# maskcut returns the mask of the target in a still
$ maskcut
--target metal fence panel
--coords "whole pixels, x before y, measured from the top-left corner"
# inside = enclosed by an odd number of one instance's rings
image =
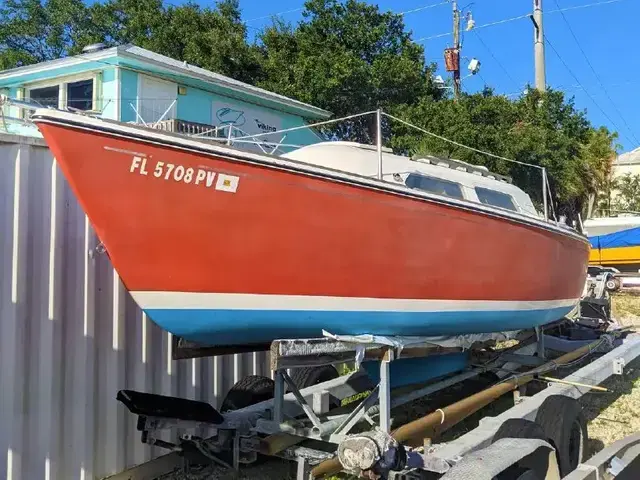
[[[0,479],[93,479],[116,473],[167,452],[140,444],[134,417],[114,398],[118,390],[127,388],[209,401],[219,407],[225,393],[242,376],[250,374],[270,375],[267,353],[251,353],[212,358],[171,361],[171,336],[148,319],[135,304],[114,271],[106,254],[100,252],[96,235],[45,144],[39,139],[0,134]]]

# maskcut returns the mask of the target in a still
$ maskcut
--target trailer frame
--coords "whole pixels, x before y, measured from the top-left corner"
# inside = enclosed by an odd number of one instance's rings
[[[429,471],[444,476],[469,462],[475,453],[488,448],[495,449],[494,436],[504,422],[512,419],[535,420],[537,412],[551,398],[559,396],[577,399],[613,375],[622,375],[626,366],[640,355],[640,333],[628,333],[608,318],[606,307],[598,319],[580,316],[581,311],[600,311],[579,308],[578,315],[533,330],[458,339],[453,344],[447,339],[422,338],[406,344],[406,339],[379,338],[359,343],[359,339],[323,338],[274,341],[270,346],[271,364],[274,380],[273,397],[222,414],[206,403],[127,391],[119,392],[118,397],[132,413],[138,414],[138,426],[144,443],[166,448],[175,452],[136,468],[145,473],[139,476],[131,470],[113,478],[150,479],[153,471],[149,464],[163,465],[158,469],[165,469],[194,451],[212,461],[238,472],[241,465],[255,462],[259,454],[278,457],[297,462],[297,480],[307,480],[312,470],[320,471],[319,464],[335,463],[345,445],[361,445],[379,449],[382,453],[372,460],[370,467],[383,472],[381,478],[400,479],[420,478],[420,471]],[[514,406],[495,417],[484,417],[475,429],[452,441],[433,445],[429,441],[418,448],[406,448],[396,442],[391,434],[392,409],[487,373],[495,371],[500,383],[518,377],[517,368],[534,367],[527,374],[532,380],[542,368],[560,366],[548,357],[551,352],[570,352],[562,356],[573,358],[572,364],[604,351],[602,355],[565,378],[554,382],[538,393],[527,397],[519,381],[500,392],[513,391]],[[467,368],[431,381],[410,391],[392,396],[389,367],[398,358],[422,358],[471,351],[472,358]],[[291,374],[293,368],[319,368],[349,362],[359,363],[366,360],[379,360],[379,382],[374,385],[362,368],[320,383],[299,388]],[[600,306],[611,301],[605,285],[608,275],[600,275],[587,281],[581,305],[589,307]],[[161,440],[156,432],[171,427],[190,428],[205,426],[216,429],[217,435],[206,439],[191,435],[183,436],[177,444]],[[529,454],[550,456],[555,447],[543,443],[520,449],[512,449],[502,455],[502,462],[516,464]],[[212,349],[185,342],[179,358],[193,358],[212,354]],[[519,343],[496,354],[488,354],[485,349],[504,337],[517,339]],[[341,400],[364,395],[353,409],[331,406],[331,399]],[[310,447],[304,444],[307,440],[320,441],[328,448]],[[383,454],[394,453],[396,463],[384,464]],[[364,433],[351,434],[353,427],[369,423]],[[568,325],[574,338],[567,338],[557,333]],[[445,424],[445,410],[439,410]],[[550,478],[557,478],[550,467]],[[523,446],[527,439],[518,438]]]

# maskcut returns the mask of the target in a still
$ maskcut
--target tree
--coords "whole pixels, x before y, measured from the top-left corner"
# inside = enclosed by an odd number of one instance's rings
[[[108,0],[102,3],[84,4],[82,0],[7,0],[0,9],[0,69],[4,69],[49,60],[79,53],[88,44],[102,42],[109,46],[131,43],[178,60],[185,61],[243,81],[253,82],[258,75],[260,67],[258,50],[247,42],[245,26],[241,20],[238,0],[224,0],[217,3],[214,8],[201,7],[195,3],[165,7],[162,0]]]
[[[47,0],[43,2],[39,0],[7,0],[0,5],[0,70],[50,60],[64,56],[77,44],[90,26],[90,22],[87,16],[87,9],[81,0]]]
[[[354,0],[310,0],[305,3],[304,19],[295,27],[277,20],[259,36],[259,46],[263,57],[261,87],[328,109],[336,118],[382,108],[393,112],[399,105],[409,105],[424,97],[438,97],[442,94],[435,88],[431,79],[432,67],[425,64],[423,48],[411,40],[411,34],[406,31],[401,15],[380,11],[377,6]],[[344,139],[352,139],[370,143],[375,139],[373,116],[343,123],[330,129],[331,134]]]
[[[559,212],[573,218],[598,204],[600,192],[609,190],[611,161],[615,156],[617,135],[602,127],[596,129],[563,93],[551,90],[543,94],[534,89],[514,101],[496,94],[490,89],[454,101],[432,83],[433,66],[425,63],[423,47],[413,41],[400,15],[384,11],[361,0],[307,0],[301,21],[296,26],[276,20],[259,35],[257,43],[249,44],[237,0],[220,0],[212,8],[189,3],[178,6],[164,4],[162,0],[106,0],[88,5],[81,0],[6,0],[0,7],[0,69],[53,59],[80,52],[83,46],[100,41],[110,45],[131,43],[332,111],[336,118],[381,108],[436,135],[476,148],[476,152],[419,132],[405,125],[385,119],[382,126],[385,142],[400,153],[451,157],[488,167],[492,170],[513,177],[515,183],[532,194],[535,202],[542,203],[541,170],[482,154],[478,150],[546,169]],[[329,137],[375,143],[376,127],[373,114],[331,126],[323,131]]]
[[[403,110],[401,117],[430,132],[462,144],[509,159],[546,168],[551,189],[557,202],[558,213],[573,218],[584,211],[588,197],[600,191],[608,175],[611,160],[615,155],[615,135],[603,127],[595,130],[587,120],[584,112],[577,111],[572,100],[566,100],[561,92],[553,91],[541,94],[535,90],[514,101],[495,95],[489,88],[480,93],[462,96],[459,101],[448,99],[437,101],[427,98]],[[492,171],[513,177],[515,183],[529,193],[538,204],[542,204],[542,177],[539,169],[488,156],[421,133],[404,125],[393,124],[395,139],[392,146],[397,150],[411,154],[444,156],[486,166]]]

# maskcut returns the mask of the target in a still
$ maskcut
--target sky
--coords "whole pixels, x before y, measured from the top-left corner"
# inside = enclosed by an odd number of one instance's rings
[[[636,93],[640,84],[640,64],[637,53],[637,37],[640,26],[640,0],[543,0],[544,30],[546,40],[546,85],[563,90],[575,98],[576,107],[586,110],[588,118],[596,126],[603,125],[619,133],[620,153],[640,147],[640,96]],[[464,33],[462,51],[463,57],[476,58],[482,63],[479,74],[463,80],[463,88],[467,91],[481,90],[486,83],[501,94],[517,94],[523,91],[527,83],[534,84],[533,25],[529,17],[483,27],[483,25],[510,19],[531,13],[534,0],[461,0],[458,7],[471,12],[476,26],[474,31]],[[405,23],[413,38],[424,45],[426,61],[439,63],[440,75],[447,76],[442,69],[443,49],[452,45],[452,5],[445,0],[381,0],[376,2],[381,9],[404,13]],[[287,21],[295,22],[301,19],[302,0],[281,0],[270,2],[259,0],[240,0],[243,18],[253,33],[271,22],[269,16],[277,14]],[[462,66],[466,70],[467,61]]]

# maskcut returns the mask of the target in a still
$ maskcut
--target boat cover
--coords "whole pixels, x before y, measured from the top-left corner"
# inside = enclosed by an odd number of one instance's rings
[[[603,235],[588,237],[592,248],[597,249],[640,246],[640,227],[637,227]]]

